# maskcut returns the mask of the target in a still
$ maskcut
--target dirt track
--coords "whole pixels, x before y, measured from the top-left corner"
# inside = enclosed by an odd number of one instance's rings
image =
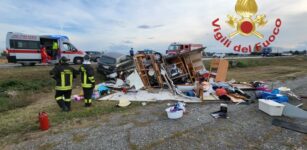
[[[167,106],[165,101],[165,103],[152,104],[138,108],[135,112],[126,114],[115,113],[104,119],[98,119],[94,125],[90,125],[64,132],[45,135],[28,139],[21,143],[7,147],[15,149],[307,149],[307,135],[277,127],[270,125],[273,118],[258,110],[258,104],[244,105],[229,105],[229,119],[213,119],[209,113],[219,109],[219,103],[208,103],[203,105],[197,104],[191,104],[187,106],[188,113],[180,120],[168,120],[164,111]],[[303,78],[293,81],[287,81],[286,85],[294,90],[297,94],[304,94],[306,90],[307,78]],[[307,121],[298,121],[307,126]]]

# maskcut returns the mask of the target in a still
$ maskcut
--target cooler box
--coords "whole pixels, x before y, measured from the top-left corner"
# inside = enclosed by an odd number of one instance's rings
[[[260,99],[259,100],[259,109],[268,114],[271,116],[281,116],[284,108],[285,106],[285,105],[278,103],[272,100]]]

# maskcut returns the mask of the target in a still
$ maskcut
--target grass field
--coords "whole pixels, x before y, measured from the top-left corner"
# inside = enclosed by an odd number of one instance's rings
[[[66,113],[62,113],[56,104],[52,94],[54,94],[53,87],[54,83],[49,74],[50,66],[39,66],[35,67],[23,67],[4,69],[0,69],[0,138],[0,146],[9,142],[10,143],[22,140],[21,135],[35,133],[41,134],[38,130],[38,112],[45,111],[48,113],[52,128],[48,133],[53,133],[68,129],[87,125],[98,119],[103,119],[108,115],[114,112],[119,112],[128,113],[133,112],[134,108],[142,105],[139,103],[134,103],[130,106],[126,108],[117,108],[115,102],[100,102],[94,101],[94,107],[85,109],[82,102],[72,104],[73,112]],[[256,59],[248,59],[238,60],[237,67],[230,67],[227,78],[239,81],[268,80],[282,80],[293,79],[302,76],[307,76],[307,57],[290,57],[292,58]],[[79,86],[79,78],[76,80],[73,92],[78,94],[81,90]],[[97,73],[96,78],[98,81],[102,81],[102,77]],[[207,60],[204,64],[208,64]]]
[[[294,79],[301,76],[306,76],[307,74],[307,57],[292,57],[288,58],[273,58],[255,59],[251,59],[239,60],[243,65],[239,67],[231,68],[228,74],[228,80],[232,79],[236,79],[238,81],[246,81],[261,80],[268,81],[285,80]]]

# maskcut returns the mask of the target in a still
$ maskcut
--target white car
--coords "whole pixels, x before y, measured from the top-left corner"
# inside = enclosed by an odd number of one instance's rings
[[[225,53],[216,53],[212,56],[215,58],[224,58],[225,57]]]

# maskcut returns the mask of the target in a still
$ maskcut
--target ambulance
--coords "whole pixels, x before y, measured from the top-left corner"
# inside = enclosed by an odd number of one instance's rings
[[[48,63],[53,64],[57,63],[59,59],[63,56],[69,59],[69,63],[80,64],[83,62],[83,58],[86,53],[81,50],[77,49],[73,44],[71,44],[68,37],[63,35],[34,35],[12,32],[8,32],[6,38],[6,46],[7,58],[9,63],[19,63],[23,65],[34,65],[42,62],[42,58],[41,47],[45,47],[48,57]],[[56,51],[53,46],[55,44],[57,44],[57,47]]]

